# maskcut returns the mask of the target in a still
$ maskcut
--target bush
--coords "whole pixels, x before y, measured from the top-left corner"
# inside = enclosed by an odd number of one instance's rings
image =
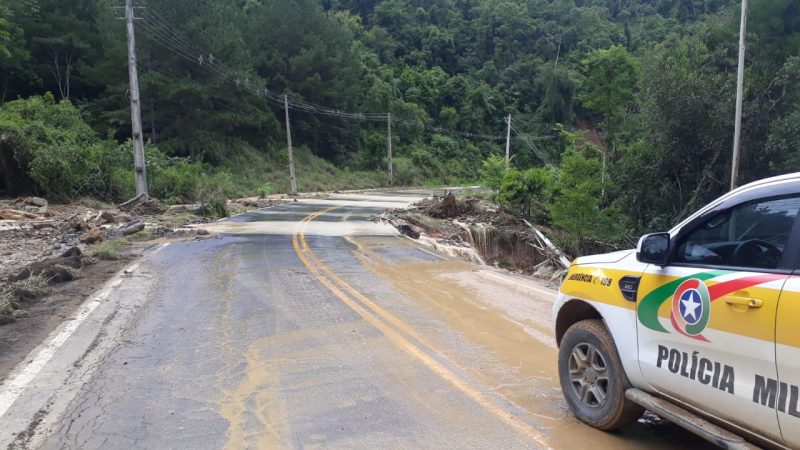
[[[0,106],[0,133],[3,137],[3,147],[9,148],[12,157],[35,183],[37,188],[51,199],[66,200],[81,194],[95,195],[104,190],[106,179],[94,156],[102,151],[96,147],[108,144],[100,141],[90,127],[81,118],[80,111],[67,100],[56,103],[51,93],[43,96],[35,96],[28,99],[9,102]],[[0,172],[1,177],[13,179],[15,174]],[[12,185],[12,190],[25,187]]]
[[[271,183],[267,182],[263,184],[258,188],[258,194],[260,198],[267,198],[272,192],[273,188]]]
[[[210,177],[206,177],[198,183],[195,195],[195,199],[200,203],[200,211],[201,215],[212,217],[225,217],[228,215],[227,200],[235,194],[233,179],[230,173],[226,172],[221,172]]]
[[[90,256],[105,260],[119,260],[121,256],[119,251],[130,243],[125,239],[114,239],[97,244],[91,247],[87,253]]]
[[[504,177],[507,171],[504,157],[499,155],[491,155],[483,161],[480,173],[482,183],[496,192],[500,190]]]
[[[577,255],[583,254],[590,239],[603,242],[605,244],[611,244],[622,237],[624,217],[618,209],[608,206],[604,201],[604,194],[614,187],[609,181],[603,182],[600,175],[602,170],[599,158],[588,158],[580,154],[568,151],[560,166],[560,178],[558,184],[558,192],[549,206],[553,224],[567,234],[567,251]]]
[[[17,311],[13,302],[12,301],[12,297],[10,292],[0,292],[0,316],[14,316]]]
[[[527,217],[531,217],[534,210],[540,220],[545,218],[545,207],[550,197],[552,189],[552,175],[546,168],[533,168],[525,171],[510,170],[505,173],[497,196],[498,203]]]
[[[169,157],[160,152],[156,146],[147,145],[146,151],[149,191],[151,196],[163,199],[168,203],[183,203],[197,199],[198,185],[204,177],[207,168],[198,163],[192,163],[186,158]]]
[[[408,186],[421,184],[425,178],[422,172],[412,161],[412,160],[406,157],[400,157],[396,158],[393,158],[393,163],[394,185],[399,186]]]
[[[4,103],[0,108],[0,133],[3,137],[0,150],[15,160],[22,173],[9,173],[16,168],[0,169],[0,179],[6,178],[12,190],[11,195],[32,192],[39,193],[55,201],[67,201],[83,196],[113,200],[131,198],[134,190],[131,143],[119,144],[111,139],[102,139],[82,120],[80,111],[67,100],[56,103],[51,94]]]

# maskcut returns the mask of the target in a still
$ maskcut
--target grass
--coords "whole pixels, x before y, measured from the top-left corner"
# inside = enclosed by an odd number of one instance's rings
[[[146,228],[142,230],[129,236],[128,238],[133,239],[141,239],[145,240],[150,238],[154,235],[151,229]]]
[[[261,151],[251,147],[244,146],[227,155],[225,163],[218,167],[189,168],[163,173],[161,177],[154,177],[151,195],[166,199],[167,203],[196,202],[202,205],[202,214],[208,216],[227,216],[224,200],[254,196],[266,197],[271,194],[286,194],[291,190],[288,172],[288,158],[285,149],[272,149],[268,151]],[[298,192],[326,192],[346,190],[375,189],[388,187],[387,171],[382,167],[369,170],[361,170],[333,163],[316,155],[305,146],[294,149],[297,188]],[[475,181],[448,176],[426,179],[423,171],[408,158],[399,157],[395,159],[394,178],[397,186],[437,186],[472,185]]]
[[[343,169],[315,155],[307,148],[302,147],[294,149],[297,187],[299,192],[313,192],[352,189],[363,189],[385,187],[388,183],[386,174],[383,170],[361,171]],[[231,158],[227,165],[227,169],[236,175],[236,183],[243,196],[265,194],[267,184],[269,193],[287,193],[291,190],[288,174],[288,161],[284,152],[265,154],[251,149]]]
[[[11,302],[13,298],[10,292],[6,291],[7,292],[0,292],[0,315],[11,316],[15,316],[16,310]]]
[[[28,300],[32,300],[47,294],[51,291],[48,280],[40,275],[35,275],[23,280],[12,283],[0,292],[0,316],[10,316],[15,318],[23,316],[27,313],[19,308],[17,303]]]
[[[119,260],[121,256],[119,251],[130,243],[127,239],[113,239],[95,245],[87,251],[88,256],[98,258],[104,260]]]
[[[200,217],[194,214],[186,213],[185,214],[169,215],[164,218],[165,222],[172,226],[181,226],[198,220]],[[147,231],[146,229],[142,232]]]
[[[20,300],[25,299],[30,299],[42,296],[48,294],[51,290],[47,279],[40,275],[34,275],[22,280],[18,281],[10,285],[9,292],[13,298]]]

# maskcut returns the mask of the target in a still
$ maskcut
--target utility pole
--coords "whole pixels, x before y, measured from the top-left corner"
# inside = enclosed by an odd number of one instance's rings
[[[557,53],[555,60],[554,67],[554,71],[557,70],[560,54],[560,50],[562,42],[562,36],[560,28],[559,30],[559,37]]]
[[[605,192],[606,170],[607,149],[604,148],[602,151],[602,164],[601,181],[602,185],[601,192],[601,200],[605,200]]]
[[[388,175],[389,185],[392,186],[393,184],[393,175],[392,136],[392,130],[391,125],[392,121],[391,117],[391,113],[387,113],[387,147],[388,169]]]
[[[134,27],[134,15],[133,0],[126,0],[125,4],[126,12],[125,16],[127,28],[129,81],[130,91],[131,114],[135,178],[136,192],[138,197],[144,200],[149,200],[142,130],[140,97],[136,59],[136,51]]]
[[[284,95],[285,118],[287,141],[289,163],[290,177],[291,192],[292,196],[297,194],[297,189],[293,154],[293,150],[291,136],[290,122],[289,117],[288,96],[285,93]]]
[[[510,113],[507,118],[507,135],[505,153],[505,164],[507,171],[510,166],[510,149],[511,127],[511,122],[512,118]]]
[[[747,17],[747,6],[748,0],[742,0],[741,7],[741,20],[740,25],[739,48],[737,79],[737,92],[736,101],[735,124],[733,150],[731,170],[731,178],[730,189],[732,190],[736,188],[738,184],[738,175],[740,154],[741,138],[741,129],[743,94],[744,71],[745,55],[746,21]]]

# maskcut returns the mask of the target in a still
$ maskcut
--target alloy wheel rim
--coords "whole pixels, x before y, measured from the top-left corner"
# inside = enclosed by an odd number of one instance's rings
[[[568,369],[569,369],[569,378],[574,394],[581,403],[592,408],[600,408],[606,403],[609,383],[608,367],[602,354],[596,346],[587,342],[582,342],[575,345],[570,353]]]

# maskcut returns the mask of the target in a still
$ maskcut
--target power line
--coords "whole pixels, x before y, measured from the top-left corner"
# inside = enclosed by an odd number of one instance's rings
[[[149,24],[144,27],[150,38],[167,49],[190,62],[195,63],[200,67],[240,88],[244,89],[255,95],[265,98],[278,106],[283,106],[282,98],[270,92],[267,88],[258,86],[255,82],[251,83],[248,77],[243,78],[239,76],[234,77],[231,70],[221,65],[212,54],[204,51],[184,37],[180,36],[165,24],[155,19],[155,15],[149,14],[145,17],[153,20],[155,24]],[[288,106],[293,110],[323,115],[361,120],[386,121],[386,114],[352,113],[299,100],[291,99]]]
[[[512,131],[523,140],[523,141],[534,153],[547,167],[552,167],[552,165],[547,157],[532,143],[528,137],[520,133],[512,123],[511,127]]]
[[[215,107],[231,112],[236,113],[242,116],[249,117],[255,114],[262,114],[263,112],[254,105],[246,102],[237,102],[230,100],[223,96],[215,96],[208,99]],[[142,71],[144,76],[151,75],[157,75],[164,78],[174,78],[179,75],[174,74],[170,75],[150,67],[137,64],[137,67]],[[148,91],[148,87],[146,83],[143,90],[146,94]]]
[[[238,88],[246,90],[253,94],[265,99],[277,107],[284,108],[284,103],[281,97],[271,92],[267,89],[253,86],[248,82],[243,82],[241,76],[233,77],[232,70],[220,64],[218,59],[211,54],[202,50],[186,38],[181,36],[162,21],[158,21],[158,25],[145,24],[144,27],[150,39],[184,59],[190,63],[206,70],[212,75],[223,79]],[[296,99],[289,99],[288,105],[291,110],[313,114],[365,121],[385,122],[388,117],[388,113],[352,113]],[[429,125],[419,121],[408,119],[394,115],[392,121],[400,125],[417,128],[444,134],[449,134],[469,138],[497,141],[506,139],[502,136],[467,132]],[[522,139],[541,159],[546,160],[530,141],[552,139],[556,136],[542,136],[530,137],[522,135],[515,130],[518,139]],[[158,16],[148,11],[145,17],[151,19]],[[543,125],[552,126],[552,124],[536,123],[536,125]]]
[[[251,84],[248,77],[243,78],[220,63],[218,58],[214,57],[212,53],[205,51],[186,37],[173,29],[170,23],[153,10],[148,8],[145,12],[142,27],[150,40],[158,44],[189,62],[200,67],[215,76],[223,79],[239,88],[265,99],[276,106],[284,106],[282,97],[274,94],[265,87],[257,86],[255,82]],[[329,107],[295,99],[289,99],[288,108],[296,111],[354,120],[383,122],[388,120],[388,113],[381,113],[349,112]],[[419,121],[393,116],[393,121],[401,125],[414,127],[439,133],[457,135],[462,137],[497,141],[505,138],[501,136],[495,136],[461,131],[429,125]]]

